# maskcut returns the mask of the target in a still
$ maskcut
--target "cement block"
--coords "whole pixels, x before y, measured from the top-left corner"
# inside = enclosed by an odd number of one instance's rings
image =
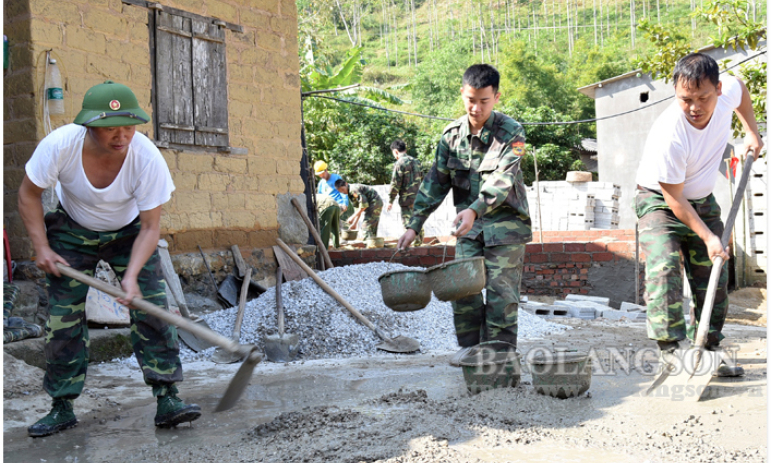
[[[608,306],[610,301],[608,297],[591,296],[583,295],[570,294],[566,296],[566,300],[571,301],[589,301],[598,303],[603,305]]]
[[[547,318],[560,317],[569,317],[569,312],[565,306],[554,306],[544,305],[542,306],[536,307],[534,314],[540,316]]]
[[[608,309],[602,312],[602,318],[613,320],[620,320],[624,318],[635,321],[645,321],[647,318],[647,314],[642,312],[625,312],[618,310],[612,309]]]
[[[621,311],[632,312],[646,312],[647,310],[647,306],[643,306],[635,304],[628,302],[622,302],[620,308]]]
[[[594,319],[600,316],[604,310],[608,310],[607,306],[590,301],[555,301],[555,305],[566,307],[571,315],[573,317],[585,319]]]

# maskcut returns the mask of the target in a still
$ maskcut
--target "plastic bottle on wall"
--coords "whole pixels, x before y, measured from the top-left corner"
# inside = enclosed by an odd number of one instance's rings
[[[49,59],[48,74],[46,77],[46,95],[48,106],[48,110],[49,114],[64,114],[64,105],[61,75],[55,59]]]

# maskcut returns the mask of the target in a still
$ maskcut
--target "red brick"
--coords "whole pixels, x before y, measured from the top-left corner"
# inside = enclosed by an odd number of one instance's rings
[[[543,251],[543,246],[540,244],[527,244],[526,247],[526,253],[539,253]]]
[[[611,252],[621,253],[634,252],[634,243],[624,242],[612,242],[607,244],[607,250]]]
[[[403,259],[402,262],[403,265],[412,266],[421,266],[419,257],[411,256]]]
[[[585,250],[585,243],[565,243],[565,252],[584,252]]]
[[[428,267],[436,265],[439,263],[437,258],[432,256],[423,256],[418,259],[420,260],[419,261],[421,266]]]
[[[551,269],[545,269],[541,271],[543,272],[542,273],[546,275],[550,275],[555,273],[555,270]],[[540,271],[539,273],[541,273]]]
[[[535,254],[526,256],[529,260],[529,262],[534,263],[544,263],[548,262],[548,256],[544,254]]]
[[[588,275],[580,275],[579,278],[581,280],[588,280]]]
[[[344,258],[349,259],[360,257],[361,257],[361,251],[359,250],[346,250],[348,251],[344,251]]]
[[[586,295],[590,292],[589,291],[588,289],[581,289],[579,290],[580,294],[582,294]]]
[[[410,247],[408,250],[408,254],[416,256],[425,256],[430,254],[435,253],[435,250],[442,249],[437,247],[427,247],[422,246],[418,247]]]
[[[612,253],[606,252],[600,252],[592,254],[592,260],[596,262],[611,261],[614,259],[614,255]]]
[[[455,256],[456,251],[455,247],[448,247],[446,251],[446,255],[449,259],[450,256]]]
[[[571,263],[567,263],[569,264],[566,264],[566,268],[575,268],[575,264]]]
[[[363,258],[355,258],[357,259],[353,259],[353,264],[362,264],[369,263],[370,261],[369,259]]]
[[[590,262],[592,257],[588,254],[582,253],[578,254],[572,254],[570,255],[571,261],[576,262]]]
[[[343,253],[340,251],[328,251],[328,253],[330,257],[330,259],[334,260],[343,258]]]
[[[605,243],[592,242],[590,243],[586,243],[585,247],[587,252],[603,252],[607,250]]]
[[[579,281],[572,281],[567,284],[572,287],[579,287],[583,284]]]
[[[543,251],[548,253],[559,252],[563,252],[564,250],[564,244],[562,243],[548,243],[543,245]]]
[[[559,286],[559,283],[555,281],[551,281],[553,282],[550,282],[550,286],[553,287]]]
[[[588,269],[581,269],[580,272],[580,274],[588,274]]]
[[[568,262],[569,260],[569,255],[564,253],[555,253],[550,255],[550,261],[555,263],[558,262]],[[564,268],[564,265],[562,265],[561,268]]]

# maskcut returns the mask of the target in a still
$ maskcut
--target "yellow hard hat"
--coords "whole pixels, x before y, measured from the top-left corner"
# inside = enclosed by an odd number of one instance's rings
[[[314,170],[316,175],[318,175],[325,171],[328,167],[327,163],[321,160],[314,162]]]

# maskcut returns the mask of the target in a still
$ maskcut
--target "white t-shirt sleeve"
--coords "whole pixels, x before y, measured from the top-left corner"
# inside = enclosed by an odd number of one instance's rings
[[[173,184],[169,170],[162,157],[153,160],[153,162],[146,167],[138,182],[135,192],[136,203],[139,211],[148,211],[164,204],[170,200],[171,194],[175,188]]]
[[[157,147],[142,134],[138,133],[135,136],[137,149],[142,151],[142,156],[145,160],[141,173],[137,178],[133,195],[140,212],[151,210],[168,202],[175,187],[167,164]]]
[[[721,76],[721,80],[722,84],[721,89],[722,97],[725,97],[728,103],[730,108],[735,109],[741,104],[742,96],[742,87],[736,78],[732,76]]]
[[[39,143],[25,167],[25,171],[30,180],[38,187],[43,189],[57,185],[59,174],[59,155],[61,151],[58,141],[60,137],[48,135]]]

